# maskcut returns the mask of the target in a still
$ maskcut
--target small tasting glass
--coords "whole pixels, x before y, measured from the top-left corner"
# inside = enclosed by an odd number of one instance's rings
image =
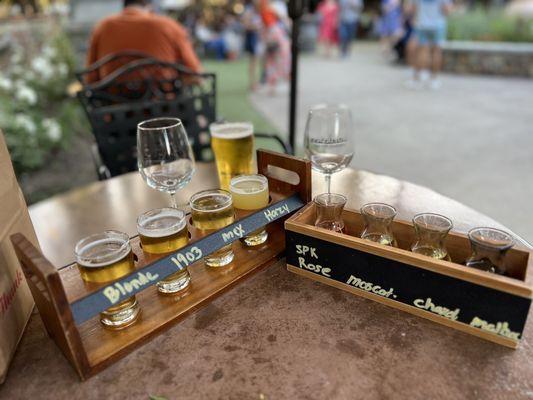
[[[137,228],[142,246],[143,252],[148,254],[163,255],[171,253],[187,245],[189,240],[186,224],[186,215],[184,211],[174,208],[161,208],[148,211],[139,216],[137,220]],[[171,294],[179,292],[189,286],[190,280],[190,274],[186,268],[171,275],[157,283],[158,291],[165,294]]]
[[[325,229],[331,230],[336,232],[343,233],[345,225],[342,216],[343,209],[347,201],[346,197],[340,194],[330,193],[324,193],[314,197],[314,202],[316,206],[316,217],[315,226]]]
[[[230,184],[230,192],[232,196],[234,208],[244,210],[258,210],[267,207],[269,202],[269,196],[268,181],[265,176],[258,174],[252,175],[239,175],[231,179]],[[261,228],[240,239],[248,247],[258,246],[266,242],[268,238],[268,234],[265,228]]]
[[[467,266],[486,271],[499,274],[504,274],[506,270],[505,258],[508,251],[514,244],[514,240],[510,234],[498,229],[483,227],[471,229],[468,234],[472,250],[472,254],[466,262]]]
[[[202,191],[195,194],[191,197],[190,202],[193,226],[201,232],[206,235],[210,234],[230,225],[234,222],[234,208],[231,194],[228,191],[215,189]],[[232,247],[232,242],[218,250],[204,257],[205,264],[210,267],[222,267],[231,263],[234,258],[234,253]]]
[[[392,230],[392,222],[397,213],[396,209],[392,206],[384,203],[369,203],[362,206],[360,210],[365,223],[365,227],[361,235],[361,238],[375,242],[384,245],[396,247],[397,245]]]
[[[441,260],[452,261],[444,244],[446,238],[453,225],[450,219],[442,215],[431,213],[423,213],[415,216],[412,221],[414,225],[416,236],[416,242],[412,245],[411,250],[413,252],[437,259]]]
[[[75,247],[75,257],[81,277],[86,283],[104,283],[111,282],[127,275],[135,270],[133,254],[128,235],[122,232],[110,230],[99,234],[91,235],[79,241]],[[116,329],[124,328],[134,323],[140,314],[140,309],[135,296],[130,297],[100,313],[100,320],[103,325],[109,328]]]

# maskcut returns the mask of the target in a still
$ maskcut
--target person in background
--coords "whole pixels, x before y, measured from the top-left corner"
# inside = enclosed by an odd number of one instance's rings
[[[245,52],[249,55],[249,85],[250,91],[255,91],[257,87],[257,62],[260,40],[260,33],[262,26],[261,17],[253,0],[247,0],[246,2],[244,11],[242,17],[242,23],[245,29],[244,48]]]
[[[391,52],[394,45],[400,37],[402,33],[402,13],[400,0],[381,0],[381,8],[382,14],[380,20],[379,30],[383,52],[387,55]]]
[[[291,60],[290,43],[286,32],[281,24],[275,9],[271,7],[269,0],[259,0],[259,9],[263,24],[263,38],[265,45],[265,72],[266,82],[269,88],[269,94],[274,95],[279,80],[287,80],[290,73],[290,64]]]
[[[150,11],[150,0],[124,0],[124,9],[121,13],[106,18],[97,25],[92,34],[86,61],[87,67],[108,55],[129,50],[138,51],[163,61],[181,64],[195,72],[200,72],[202,68],[199,60],[194,50],[186,30],[177,22],[167,17],[156,15]],[[87,84],[100,80],[121,66],[119,59],[116,63],[109,63],[87,76]]]
[[[345,58],[349,53],[351,41],[356,37],[357,24],[362,6],[362,0],[339,0],[339,25],[338,29],[339,33],[340,46],[341,56]]]
[[[214,24],[214,29],[211,29],[205,22],[204,18],[200,17],[197,22],[194,32],[197,39],[203,46],[204,50],[204,53],[208,53],[213,56],[218,60],[225,60],[228,52],[227,46],[222,34],[222,24],[218,23]]]
[[[332,49],[338,44],[338,27],[339,7],[336,0],[325,0],[317,6],[317,11],[321,17],[319,31],[319,41],[324,45],[324,54],[326,57],[330,57]]]
[[[451,9],[452,5],[451,0],[412,0],[411,6],[411,11],[415,17],[415,27],[417,46],[415,54],[413,79],[409,85],[416,87],[425,82],[429,74],[426,71],[431,68],[431,74],[429,84],[430,88],[437,90],[441,85],[438,76],[442,66],[442,45],[446,39],[447,23],[446,19]]]

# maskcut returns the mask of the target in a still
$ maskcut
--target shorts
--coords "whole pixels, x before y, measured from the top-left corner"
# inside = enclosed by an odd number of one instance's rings
[[[431,46],[442,46],[446,39],[446,31],[447,33],[446,27],[437,27],[435,28],[416,28],[415,31],[417,40],[419,45],[424,46],[430,45]]]
[[[258,49],[259,40],[259,36],[257,32],[253,31],[246,31],[245,33],[244,48],[245,52],[253,56],[257,55]]]

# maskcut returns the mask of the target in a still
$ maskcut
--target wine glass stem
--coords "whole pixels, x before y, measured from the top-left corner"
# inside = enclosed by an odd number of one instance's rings
[[[327,188],[327,193],[330,194],[331,192],[331,174],[326,172],[325,177]]]
[[[171,207],[174,208],[178,208],[177,201],[175,196],[175,192],[170,192],[171,203]]]

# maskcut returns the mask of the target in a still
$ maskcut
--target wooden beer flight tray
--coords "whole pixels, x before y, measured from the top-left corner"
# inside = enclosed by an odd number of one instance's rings
[[[409,249],[415,238],[414,228],[411,222],[397,220],[393,221],[393,230],[399,248],[389,247],[358,238],[365,225],[360,212],[344,209],[343,216],[346,227],[346,235],[314,227],[316,211],[315,205],[311,203],[286,220],[286,253],[288,270],[297,274],[462,331],[513,348],[517,347],[523,331],[531,303],[532,295],[531,278],[526,281],[527,270],[533,268],[533,253],[517,248],[512,248],[507,255],[507,277],[474,269],[457,263],[438,260],[413,253]],[[469,257],[471,251],[468,237],[451,231],[445,244],[453,261],[461,263]]]
[[[245,248],[238,240],[233,244],[235,259],[229,266],[216,269],[206,267],[201,260],[189,266],[191,281],[189,288],[182,294],[170,295],[159,294],[153,285],[136,294],[141,310],[139,321],[124,329],[116,331],[103,328],[97,315],[77,326],[73,317],[72,304],[109,284],[95,285],[89,290],[82,280],[74,263],[58,270],[21,234],[12,235],[12,241],[44,324],[48,333],[74,367],[82,380],[89,378],[202,307],[207,305],[219,296],[256,272],[270,265],[283,256],[285,245],[283,218],[266,225],[269,237],[266,243],[253,249]],[[258,172],[268,177],[271,203],[285,199],[297,193],[304,204],[311,200],[311,173],[309,161],[268,151],[258,150]],[[130,239],[138,269],[158,259],[143,255],[138,236]],[[200,239],[200,233],[191,226],[189,218],[188,228],[191,236],[190,243]],[[253,213],[236,210],[236,221]]]

